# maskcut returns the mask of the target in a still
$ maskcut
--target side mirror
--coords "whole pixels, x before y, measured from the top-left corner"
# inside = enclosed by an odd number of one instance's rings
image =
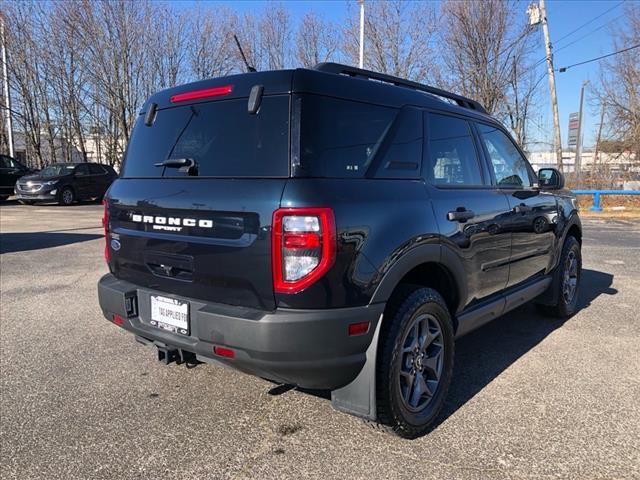
[[[564,188],[565,184],[564,176],[558,169],[554,168],[543,168],[538,171],[538,183],[541,189],[550,190],[556,190]]]

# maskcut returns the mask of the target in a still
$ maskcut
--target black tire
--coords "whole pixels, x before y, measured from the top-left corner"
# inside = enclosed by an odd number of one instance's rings
[[[562,318],[567,318],[575,314],[578,308],[578,300],[582,266],[581,247],[577,239],[572,236],[568,236],[564,243],[560,260],[553,277],[551,288],[555,303],[550,305],[538,305],[538,309],[546,315]],[[573,289],[568,286],[567,282],[575,284]]]
[[[9,195],[0,195],[0,201],[4,202],[5,201],[9,198]]]
[[[73,189],[69,187],[65,187],[58,193],[58,201],[59,205],[64,206],[68,206],[72,204],[75,200],[75,195]]]
[[[377,359],[376,386],[378,422],[394,433],[404,438],[416,438],[429,432],[444,402],[452,376],[454,355],[454,345],[453,324],[447,307],[441,295],[435,290],[418,286],[409,285],[401,287],[389,302],[380,334],[380,341]],[[428,335],[419,334],[427,331]]]

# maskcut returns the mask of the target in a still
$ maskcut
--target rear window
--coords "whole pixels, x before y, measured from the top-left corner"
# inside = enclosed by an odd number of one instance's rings
[[[103,175],[106,173],[105,171],[100,165],[91,163],[90,165],[89,163],[89,169],[91,174],[99,175]]]
[[[208,102],[163,109],[158,111],[154,123],[146,127],[143,114],[138,119],[129,143],[122,173],[122,177],[179,177],[189,175],[176,168],[164,168],[153,165],[171,159],[189,158],[197,162],[199,176],[228,177],[287,177],[289,173],[289,95],[263,97],[259,112],[253,116],[247,112],[247,99],[239,99]]]
[[[382,145],[398,110],[393,108],[314,95],[301,95],[296,101],[296,114],[300,115],[299,164],[299,175],[313,177],[331,177],[344,178],[363,177]]]

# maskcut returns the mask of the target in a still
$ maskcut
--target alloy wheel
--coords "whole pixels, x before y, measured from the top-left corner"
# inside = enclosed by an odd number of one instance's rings
[[[67,205],[71,204],[73,201],[73,193],[70,189],[65,189],[62,193],[62,199],[64,204]]]
[[[439,385],[443,369],[444,345],[441,327],[435,317],[430,314],[422,314],[413,319],[403,338],[398,379],[402,401],[405,407],[412,412],[420,412],[429,404],[436,393]]]
[[[576,293],[578,280],[578,260],[574,251],[570,251],[565,262],[565,266],[563,274],[562,291],[565,303],[571,303]]]

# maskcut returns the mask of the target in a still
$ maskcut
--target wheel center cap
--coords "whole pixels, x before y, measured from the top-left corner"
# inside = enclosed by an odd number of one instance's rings
[[[420,355],[416,358],[415,363],[416,367],[418,370],[422,370],[423,365],[422,364],[422,355]]]

